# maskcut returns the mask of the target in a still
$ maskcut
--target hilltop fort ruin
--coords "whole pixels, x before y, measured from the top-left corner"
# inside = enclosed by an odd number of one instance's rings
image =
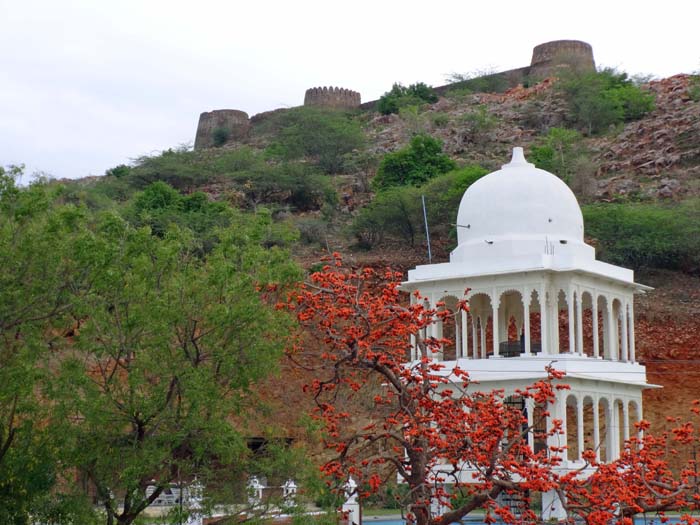
[[[503,91],[529,81],[536,81],[553,75],[560,67],[578,71],[594,71],[595,67],[592,48],[588,43],[576,40],[557,40],[538,45],[534,48],[530,65],[484,76],[497,81],[491,84],[502,86]],[[247,136],[251,126],[265,119],[273,111],[256,114],[251,118],[243,111],[232,109],[220,109],[202,113],[199,119],[194,146],[196,150],[220,145],[230,140],[238,140]],[[339,87],[314,87],[306,90],[303,105],[308,106],[347,110],[359,109],[370,111],[374,110],[378,100],[361,103],[361,96],[359,92]],[[457,88],[466,81],[441,86],[433,88],[438,95],[444,95],[448,90]]]

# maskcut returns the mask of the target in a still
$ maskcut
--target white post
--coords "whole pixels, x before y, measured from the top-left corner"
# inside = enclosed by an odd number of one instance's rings
[[[492,319],[493,347],[493,357],[499,357],[499,350],[500,338],[499,331],[500,317],[499,312],[500,300],[496,298],[496,292],[494,291],[492,302]]]
[[[342,506],[342,511],[348,516],[348,525],[361,525],[361,516],[360,507],[357,496],[357,484],[351,476],[345,486],[346,501]]]
[[[629,430],[630,419],[629,414],[629,404],[627,401],[623,403],[623,422],[624,426],[623,431],[623,437],[624,441],[628,441],[630,437]]]
[[[550,353],[555,354],[560,354],[559,331],[559,290],[557,290],[555,295],[552,299],[552,304],[551,306],[553,315],[551,316],[552,324],[549,333],[551,337],[551,348]]]
[[[575,327],[576,321],[575,317],[574,308],[575,302],[574,293],[571,288],[568,293],[567,300],[568,316],[567,314],[568,322],[569,348],[569,353],[573,355],[576,353],[576,342]]]
[[[635,339],[635,330],[634,311],[633,300],[629,305],[629,319],[628,317],[629,326],[628,330],[629,330],[628,338],[630,358],[630,362],[636,362]]]
[[[584,355],[583,342],[583,319],[582,321],[583,305],[582,295],[579,289],[576,295],[576,339],[577,353],[582,356]]]
[[[460,314],[461,318],[461,343],[462,345],[461,350],[460,357],[467,358],[469,354],[469,350],[468,349],[469,345],[468,330],[468,319],[466,311],[462,310]]]
[[[620,318],[620,322],[622,330],[621,343],[621,360],[626,362],[629,361],[628,342],[628,333],[627,306],[625,302],[621,307]]]
[[[594,358],[598,358],[600,354],[599,349],[599,336],[597,295],[593,294],[592,299],[592,318],[593,340],[593,352]]]
[[[540,336],[541,354],[548,354],[553,353],[551,348],[549,348],[550,340],[548,337],[548,317],[547,298],[545,288],[543,285],[540,289],[539,297],[540,313]]]
[[[477,336],[478,338],[477,327],[477,318],[472,314],[470,314],[471,319],[472,337],[472,354],[474,359],[479,359],[478,347],[478,343]]]
[[[599,401],[596,395],[593,401],[593,444],[596,454],[596,458],[599,462],[601,458],[600,448],[601,450],[600,435],[599,406]]]
[[[577,460],[583,460],[584,440],[584,398],[580,394],[577,398],[577,433],[578,451],[578,455]]]
[[[614,306],[611,300],[608,306],[607,317],[608,320],[607,325],[609,353],[610,358],[614,361],[618,361],[617,344],[617,325],[615,321],[613,310]]]
[[[488,316],[486,316],[486,321],[484,321],[484,317],[480,317],[479,323],[480,331],[480,336],[481,356],[484,360],[487,356],[486,341],[486,325],[488,321]]]
[[[524,292],[523,297],[523,304],[524,346],[524,352],[527,357],[531,354],[531,346],[530,323],[530,295],[531,294],[527,293],[527,299]]]

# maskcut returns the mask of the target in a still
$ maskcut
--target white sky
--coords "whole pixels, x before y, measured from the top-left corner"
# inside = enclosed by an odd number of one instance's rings
[[[556,39],[580,39],[592,44],[597,64],[662,77],[700,69],[700,3],[695,0],[636,1],[562,0],[397,1],[217,0],[85,0],[0,0],[0,164],[25,163],[28,172],[43,171],[59,178],[95,175],[137,156],[193,142],[199,113],[213,109],[241,109],[250,115],[279,107],[301,105],[306,87],[338,85],[361,92],[363,102],[377,98],[395,82],[443,85],[447,74],[493,68],[501,70],[528,65],[534,45]]]

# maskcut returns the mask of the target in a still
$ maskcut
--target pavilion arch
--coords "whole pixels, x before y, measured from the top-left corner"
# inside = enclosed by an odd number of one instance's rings
[[[476,359],[482,359],[487,357],[490,348],[489,341],[487,337],[490,333],[488,329],[489,321],[493,314],[493,310],[491,297],[488,293],[477,291],[469,295],[469,307],[470,305],[469,318],[470,331],[469,352],[464,355]]]
[[[556,353],[573,353],[573,342],[572,333],[573,325],[569,321],[572,315],[570,315],[573,310],[573,300],[565,289],[558,289],[556,297],[556,302],[557,314],[554,319],[555,324],[554,333],[556,340],[554,347]]]
[[[580,402],[576,395],[570,393],[566,398],[566,443],[567,447],[566,452],[566,459],[573,461],[580,460],[582,451],[579,444],[582,430],[579,425],[580,421],[579,415],[581,412]]]
[[[521,336],[524,326],[524,315],[525,307],[522,294],[518,289],[509,289],[501,292],[498,299],[498,328],[496,332],[498,336],[498,348],[500,356],[507,357],[514,357],[524,353],[524,335]],[[512,324],[514,329],[510,330]]]
[[[612,301],[612,323],[611,339],[613,348],[612,351],[613,360],[622,361],[626,361],[623,337],[626,338],[626,330],[622,321],[623,313],[623,305],[619,298],[614,298]]]
[[[458,308],[459,299],[453,295],[446,295],[439,299],[436,304],[438,312],[445,312],[450,313],[443,317],[441,316],[436,319],[434,336],[448,341],[441,345],[440,359],[445,360],[454,360],[459,357],[458,352],[461,352],[461,316],[457,310]]]

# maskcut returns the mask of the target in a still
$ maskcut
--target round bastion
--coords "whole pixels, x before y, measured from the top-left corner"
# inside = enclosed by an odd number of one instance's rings
[[[304,100],[304,106],[312,106],[339,109],[354,109],[359,107],[361,103],[361,98],[360,93],[348,89],[337,87],[315,87],[306,90]]]
[[[250,126],[249,118],[247,113],[242,111],[230,109],[224,109],[201,113],[195,139],[194,148],[197,149],[209,148],[220,145],[228,140],[244,138],[248,133]]]
[[[538,45],[534,48],[529,72],[530,76],[542,78],[549,76],[559,67],[567,67],[579,72],[590,71],[595,71],[595,64],[591,45],[585,42],[576,40],[557,40]]]

